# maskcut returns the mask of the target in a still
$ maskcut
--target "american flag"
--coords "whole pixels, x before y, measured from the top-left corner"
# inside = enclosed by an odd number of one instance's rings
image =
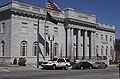
[[[58,5],[53,2],[49,0],[47,0],[47,8],[53,10],[60,12],[62,11],[59,7]]]

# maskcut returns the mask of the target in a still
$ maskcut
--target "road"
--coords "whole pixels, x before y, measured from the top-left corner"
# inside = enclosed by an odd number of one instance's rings
[[[119,76],[118,73],[118,69],[115,67],[109,67],[111,68],[104,69],[100,69],[84,70],[70,70],[72,69],[66,70],[40,70],[42,69],[34,70],[20,70],[22,71],[16,70],[7,70],[7,69],[0,72],[0,79],[119,79],[118,76]]]

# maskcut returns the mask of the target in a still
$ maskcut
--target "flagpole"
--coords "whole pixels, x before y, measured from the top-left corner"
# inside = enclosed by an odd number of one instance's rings
[[[45,0],[45,18],[44,31],[44,41],[45,39],[44,44],[44,56],[46,53],[46,26],[47,14],[47,0]],[[45,60],[45,59],[44,58],[44,60]]]
[[[37,33],[36,37],[37,35],[37,68],[39,68],[39,13],[38,15],[38,24]]]

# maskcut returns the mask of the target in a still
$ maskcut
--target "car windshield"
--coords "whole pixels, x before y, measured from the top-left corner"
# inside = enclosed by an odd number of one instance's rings
[[[53,61],[57,61],[57,58],[53,58],[52,62]]]
[[[66,62],[70,62],[69,59],[66,59]]]

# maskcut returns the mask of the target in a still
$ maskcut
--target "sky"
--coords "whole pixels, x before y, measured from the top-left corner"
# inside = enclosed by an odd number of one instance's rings
[[[98,22],[106,24],[114,25],[116,29],[116,34],[115,32],[116,38],[116,39],[120,39],[120,0],[50,0],[56,3],[61,9],[68,8],[72,8],[77,11],[80,12],[87,14],[92,14],[96,15],[97,21]],[[17,0],[19,1],[35,5],[45,7],[45,0]],[[10,1],[11,0],[0,0],[0,5],[2,5]]]

